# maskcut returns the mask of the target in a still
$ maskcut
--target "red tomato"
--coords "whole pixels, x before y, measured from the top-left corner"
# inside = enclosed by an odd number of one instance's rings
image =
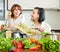
[[[16,46],[16,48],[21,49],[22,47],[23,46],[20,45]]]
[[[24,45],[24,44],[21,40],[19,43],[20,45]]]
[[[31,41],[31,43],[36,43],[36,39],[32,38]]]
[[[41,48],[41,45],[36,45],[37,48]]]
[[[16,48],[21,49],[25,46],[23,45],[17,45]]]
[[[14,40],[13,39],[12,43],[14,46],[18,46],[18,42]]]
[[[23,42],[19,42],[19,45],[22,49],[24,47],[24,43]]]
[[[41,45],[38,41],[37,44],[37,45]]]
[[[16,52],[16,50],[12,50],[12,52]]]
[[[21,49],[18,49],[21,51],[19,52],[23,52],[25,50]]]
[[[32,47],[28,50],[33,51],[38,51],[40,49],[36,47]]]
[[[23,52],[23,49],[14,49],[16,50],[12,50],[12,52]]]
[[[16,42],[14,39],[12,42],[13,46]]]
[[[31,48],[27,51],[30,52],[40,52],[38,48]]]

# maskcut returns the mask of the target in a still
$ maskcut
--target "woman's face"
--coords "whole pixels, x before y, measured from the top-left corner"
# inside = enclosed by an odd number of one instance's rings
[[[13,12],[14,16],[17,17],[19,16],[21,12],[18,8],[17,6]]]
[[[33,21],[37,20],[37,22],[39,18],[38,9],[33,9],[33,11],[31,15],[31,20]]]

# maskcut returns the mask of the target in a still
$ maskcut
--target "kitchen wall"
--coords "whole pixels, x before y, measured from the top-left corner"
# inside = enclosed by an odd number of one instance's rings
[[[60,11],[54,10],[45,10],[45,18],[46,16],[45,22],[49,24],[52,28],[53,29],[60,29]],[[28,21],[30,21],[30,17],[32,16],[30,16],[32,11],[23,11],[23,14],[27,20],[27,23],[30,24]]]
[[[51,25],[52,29],[60,29],[60,11],[58,11],[54,9],[49,9],[45,10],[45,14],[46,20],[44,21]],[[24,15],[26,19],[26,23],[29,24],[30,22],[30,15],[32,11],[23,11],[23,15]],[[7,1],[5,0],[5,9],[6,10],[5,13],[6,11],[5,16],[7,19],[7,12],[8,14],[7,7]],[[28,5],[30,5],[29,3]],[[26,4],[25,3],[25,5],[26,5]]]
[[[45,21],[51,25],[52,29],[60,29],[60,11],[52,10],[47,10],[45,11],[46,19]]]
[[[14,0],[10,0],[8,1],[9,5],[8,3],[8,9],[10,9],[12,5],[16,3],[16,4],[20,4],[21,5],[23,9],[32,9],[36,6],[46,8],[58,8],[59,6],[59,0],[16,0],[18,1]]]

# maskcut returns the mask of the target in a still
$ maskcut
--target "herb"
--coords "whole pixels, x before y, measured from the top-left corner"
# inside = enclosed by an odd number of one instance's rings
[[[31,45],[31,40],[29,39],[25,39],[27,38],[23,39],[23,41],[22,41],[24,44],[24,48],[28,48],[26,49],[33,47],[37,46],[36,45],[36,43],[32,43]]]
[[[0,39],[1,37],[4,38],[6,37],[6,31],[8,30],[2,30],[0,33]]]
[[[13,47],[12,42],[12,38],[0,38],[0,49],[3,50],[8,50]]]
[[[23,40],[24,46],[25,44],[24,48],[30,48],[30,40],[24,39],[26,40]]]
[[[48,37],[49,38],[45,37],[47,38],[43,38],[38,41],[41,43],[43,51],[44,50],[48,50],[50,52],[55,52],[60,51],[60,43],[58,41],[54,40],[52,40]]]
[[[49,33],[47,32],[42,32],[41,34],[42,36],[49,35]]]

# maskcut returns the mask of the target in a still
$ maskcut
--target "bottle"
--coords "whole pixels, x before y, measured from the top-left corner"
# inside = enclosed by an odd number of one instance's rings
[[[6,31],[6,38],[11,38],[12,32],[10,31]]]

